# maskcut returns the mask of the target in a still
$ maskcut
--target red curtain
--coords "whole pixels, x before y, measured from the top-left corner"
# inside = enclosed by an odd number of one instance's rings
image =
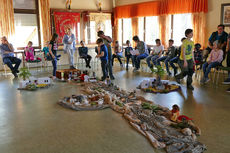
[[[62,43],[63,36],[65,35],[66,31],[67,28],[71,28],[73,33],[75,30],[75,33],[74,33],[77,40],[78,40],[77,35],[78,37],[78,24],[80,21],[80,13],[63,12],[54,12],[54,16],[55,28],[56,32],[59,36],[59,38],[58,42],[61,43]]]

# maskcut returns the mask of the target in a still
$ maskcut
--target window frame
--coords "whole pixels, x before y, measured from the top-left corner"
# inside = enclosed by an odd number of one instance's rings
[[[37,49],[41,49],[41,39],[40,26],[39,11],[39,4],[38,0],[35,0],[35,9],[22,9],[14,8],[14,14],[35,14],[36,16],[37,23],[38,33],[38,40],[39,46],[35,46],[32,48]],[[25,47],[18,47],[17,50],[24,50]]]

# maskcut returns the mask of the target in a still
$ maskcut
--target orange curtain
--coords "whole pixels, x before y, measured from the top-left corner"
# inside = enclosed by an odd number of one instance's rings
[[[138,18],[136,17],[134,18],[132,18],[132,36],[138,35],[138,26],[139,28],[138,23]]]
[[[115,10],[115,18],[129,18],[143,16],[155,16],[159,15],[159,4],[161,4],[157,1],[152,1],[154,2],[147,2],[143,3],[135,4],[120,6],[116,7]]]
[[[204,49],[204,47],[208,44],[204,44],[206,43],[206,13],[193,13],[192,16],[193,27],[194,35],[193,37],[194,43],[200,43]]]
[[[115,18],[128,18],[146,16],[157,16],[165,14],[177,14],[186,13],[205,12],[205,14],[208,10],[208,0],[156,0],[158,1],[140,3],[136,4],[125,5],[123,6],[119,6],[115,8]]]
[[[170,23],[169,15],[163,15],[158,17],[159,22],[159,26],[160,38],[162,43],[165,47],[168,46],[168,41],[170,37],[170,27],[171,29],[170,25],[169,21]]]
[[[160,4],[160,14],[180,14],[187,13],[204,12],[208,12],[208,0],[162,0]]]
[[[0,34],[3,36],[8,36],[6,37],[13,35],[15,31],[14,20],[14,15],[13,0],[0,0]]]
[[[51,23],[50,16],[50,5],[49,0],[39,0],[39,7],[41,23],[41,28],[42,34],[41,32],[42,38],[42,43],[43,41],[42,45],[45,46],[46,42],[50,40],[51,38],[51,26],[50,21]]]

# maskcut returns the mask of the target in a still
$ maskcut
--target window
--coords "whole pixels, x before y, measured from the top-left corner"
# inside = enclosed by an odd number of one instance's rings
[[[131,18],[127,19],[123,19],[123,43],[125,44],[127,40],[131,40],[129,41],[132,42],[132,25]]]
[[[122,42],[122,32],[123,34],[122,25],[122,19],[119,19],[118,22],[118,28],[119,26],[118,33],[118,41],[121,42]]]
[[[105,34],[111,37],[112,39],[112,27],[111,20],[106,20],[105,23]]]
[[[94,29],[96,29],[95,25],[96,27],[95,22],[96,21],[90,21],[90,43],[95,43],[96,41],[96,30]]]
[[[144,41],[144,17],[139,17],[138,20],[138,35],[140,40]]]
[[[154,16],[150,17],[146,17],[145,33],[145,40],[146,44],[151,45],[155,44],[155,39],[159,38],[159,25],[158,18],[157,16]]]
[[[181,45],[181,38],[185,37],[185,30],[189,28],[193,29],[192,22],[192,18],[191,14],[175,14],[177,15],[173,15],[173,34],[174,44],[177,46]]]
[[[38,47],[40,47],[40,33],[37,31],[40,31],[39,21],[38,14],[38,0],[13,0],[14,10],[15,31],[15,34],[12,41],[14,45],[15,48],[17,48],[21,49],[25,47],[27,45],[28,41],[32,41],[35,48]]]

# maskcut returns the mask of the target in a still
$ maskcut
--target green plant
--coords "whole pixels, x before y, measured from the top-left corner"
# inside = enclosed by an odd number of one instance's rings
[[[162,77],[165,73],[164,69],[159,65],[156,65],[155,67],[150,70],[158,76],[158,77]]]
[[[20,77],[24,80],[29,79],[29,78],[31,75],[30,70],[29,72],[28,68],[25,67],[20,69],[19,77]]]

